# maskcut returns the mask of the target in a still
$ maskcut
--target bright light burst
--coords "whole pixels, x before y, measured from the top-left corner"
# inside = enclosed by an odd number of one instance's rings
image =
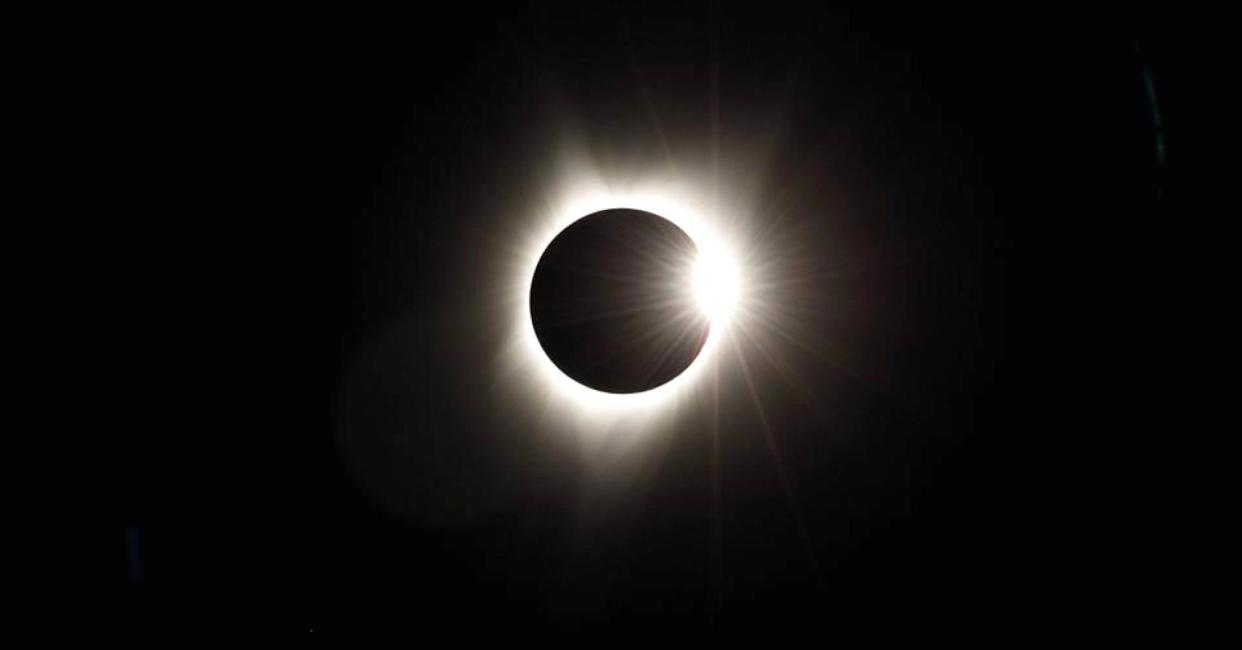
[[[709,318],[713,328],[726,328],[733,314],[738,298],[738,272],[735,261],[723,251],[716,251],[715,254],[700,253],[694,265],[693,278],[693,287],[694,295],[699,307]]]

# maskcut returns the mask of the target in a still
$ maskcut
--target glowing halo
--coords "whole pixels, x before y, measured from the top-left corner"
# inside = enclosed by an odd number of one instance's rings
[[[682,183],[663,180],[633,183],[624,188],[612,187],[596,177],[581,173],[574,182],[564,184],[565,191],[541,209],[531,228],[524,230],[511,264],[510,298],[511,339],[501,356],[512,378],[543,401],[544,414],[577,431],[601,436],[623,430],[634,434],[673,414],[699,395],[706,394],[707,378],[714,374],[722,341],[730,335],[731,323],[727,317],[713,318],[708,338],[694,361],[680,375],[654,389],[635,393],[608,393],[593,389],[564,374],[550,359],[538,341],[530,311],[529,297],[535,270],[543,251],[562,230],[578,219],[605,209],[630,208],[657,214],[680,228],[696,243],[700,257],[722,263],[736,275],[736,286],[730,285],[736,300],[741,300],[742,278],[727,227],[731,222],[718,210],[711,209]]]

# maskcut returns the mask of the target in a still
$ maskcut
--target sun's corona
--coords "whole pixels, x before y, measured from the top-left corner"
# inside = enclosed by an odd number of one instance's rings
[[[639,181],[622,188],[604,182],[601,177],[583,173],[575,178],[562,179],[558,192],[542,205],[521,236],[523,244],[512,259],[513,338],[501,359],[514,377],[522,377],[521,390],[543,403],[544,412],[591,439],[626,432],[625,439],[637,439],[683,408],[711,394],[723,340],[736,325],[741,311],[743,270],[734,254],[734,234],[730,226],[738,223],[736,216],[712,208],[694,191],[702,182]],[[699,353],[681,373],[661,385],[640,392],[624,393],[601,391],[574,380],[550,359],[536,332],[530,298],[539,261],[554,239],[573,223],[589,214],[616,209],[638,210],[658,215],[681,229],[694,242],[695,257],[678,270],[669,272],[668,282],[681,283],[690,293],[688,305],[711,322]]]

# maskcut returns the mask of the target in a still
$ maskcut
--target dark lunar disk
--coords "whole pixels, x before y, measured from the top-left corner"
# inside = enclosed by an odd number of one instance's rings
[[[590,214],[567,227],[548,245],[537,266],[531,287],[531,316],[538,339],[551,360],[568,376],[589,387],[610,393],[634,393],[653,389],[675,378],[695,360],[707,337],[710,322],[696,307],[691,285],[691,272],[697,249],[690,237],[670,221],[651,213],[630,209],[611,209]]]

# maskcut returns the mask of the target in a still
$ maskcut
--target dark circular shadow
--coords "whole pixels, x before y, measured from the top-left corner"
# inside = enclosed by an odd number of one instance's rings
[[[690,279],[697,248],[691,238],[675,224],[652,213],[631,209],[610,209],[588,215],[568,226],[549,244],[536,267],[530,295],[531,318],[539,342],[554,364],[572,379],[593,389],[613,393],[634,393],[653,389],[675,378],[695,360],[708,336],[709,320],[695,306]]]

